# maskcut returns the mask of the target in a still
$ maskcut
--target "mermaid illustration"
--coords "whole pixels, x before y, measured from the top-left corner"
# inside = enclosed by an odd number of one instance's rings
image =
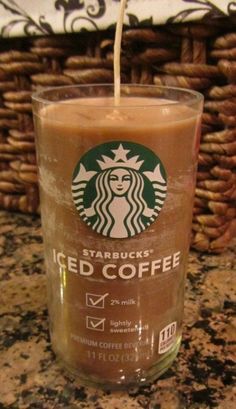
[[[102,160],[96,160],[101,170],[100,172],[86,170],[84,165],[80,163],[79,171],[73,180],[72,189],[73,198],[80,215],[88,225],[91,225],[92,229],[105,236],[113,238],[124,238],[131,237],[142,232],[157,216],[165,197],[166,183],[161,174],[158,165],[154,172],[145,172],[141,173],[139,170],[144,161],[138,161],[139,156],[134,156],[128,159],[126,154],[130,151],[123,148],[121,143],[117,149],[111,150],[115,156],[114,158],[102,155]],[[86,185],[95,177],[94,183],[96,195],[89,207],[84,207],[84,199]],[[153,187],[154,206],[149,208],[144,196],[145,183],[151,183]],[[159,190],[160,195],[156,195],[154,185],[156,185],[156,190]],[[158,175],[158,180],[155,179]]]

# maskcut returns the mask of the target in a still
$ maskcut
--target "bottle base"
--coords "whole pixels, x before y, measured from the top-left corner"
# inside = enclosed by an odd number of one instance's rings
[[[155,364],[148,370],[144,372],[140,371],[138,375],[131,379],[125,379],[123,378],[112,381],[109,379],[103,379],[96,376],[88,375],[69,365],[66,361],[61,358],[60,354],[56,353],[58,358],[59,363],[67,373],[67,375],[73,377],[73,381],[77,382],[81,385],[87,387],[93,387],[102,389],[108,391],[121,390],[125,390],[136,387],[149,384],[159,378],[163,373],[167,371],[173,362],[177,355],[180,347],[181,341],[181,336],[179,336],[176,342],[171,350],[160,360]]]

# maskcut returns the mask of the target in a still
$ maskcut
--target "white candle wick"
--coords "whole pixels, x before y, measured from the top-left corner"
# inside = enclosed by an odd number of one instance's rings
[[[120,70],[121,62],[120,64],[121,49],[122,29],[123,27],[124,15],[126,3],[127,0],[121,0],[120,2],[120,6],[118,18],[117,22],[115,35],[114,52],[114,92],[115,106],[118,106],[120,103],[120,89],[121,79]]]

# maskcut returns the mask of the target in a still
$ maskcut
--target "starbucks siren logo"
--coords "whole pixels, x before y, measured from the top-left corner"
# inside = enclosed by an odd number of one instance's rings
[[[95,231],[105,236],[113,238],[128,238],[140,233],[146,229],[149,225],[155,221],[162,207],[165,200],[167,188],[166,175],[164,168],[159,158],[149,149],[142,145],[131,142],[123,141],[117,142],[110,142],[99,145],[87,152],[79,161],[74,171],[72,185],[72,194],[75,205],[83,221]]]

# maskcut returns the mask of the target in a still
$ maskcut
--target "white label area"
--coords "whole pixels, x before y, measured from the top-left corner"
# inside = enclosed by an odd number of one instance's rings
[[[159,354],[162,354],[168,351],[173,345],[175,341],[176,335],[176,333],[177,321],[173,322],[164,328],[163,329],[160,333],[159,340],[159,346],[158,350]]]
[[[165,353],[169,354],[175,346],[178,330],[177,324],[181,318],[178,313],[183,300],[175,296],[179,288],[179,282],[183,283],[182,276],[183,272],[181,252],[180,248],[174,248],[163,254],[156,254],[151,245],[141,250],[128,251],[118,248],[115,252],[87,247],[72,253],[61,249],[53,249],[51,262],[59,274],[59,281],[61,285],[61,298],[65,295],[69,313],[65,317],[70,336],[68,344],[86,367],[89,359],[99,367],[99,363],[103,363],[104,372],[114,365],[130,362],[131,373],[140,368],[155,364],[162,359]]]

